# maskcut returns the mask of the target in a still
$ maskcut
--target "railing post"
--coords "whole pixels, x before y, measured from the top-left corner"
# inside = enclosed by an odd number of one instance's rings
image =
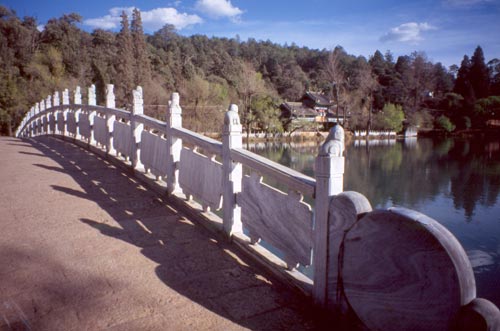
[[[167,135],[168,154],[167,169],[167,191],[169,195],[179,190],[178,173],[178,168],[177,164],[180,160],[180,156],[182,148],[182,139],[175,137],[172,129],[182,127],[182,110],[179,101],[180,97],[178,93],[172,93],[167,112],[167,129],[166,127]]]
[[[109,113],[111,112],[106,112],[106,128],[107,132],[106,137],[107,137],[106,146],[106,154],[112,154],[116,153],[113,147],[113,137],[114,123],[116,119],[116,115]],[[107,84],[106,89],[106,108],[114,108],[116,107],[115,103],[114,86],[113,84]]]
[[[50,109],[52,108],[52,104],[51,99],[52,99],[51,95],[48,95],[45,102],[45,106],[47,122],[46,134],[53,134],[51,127],[52,123],[51,118],[52,111]]]
[[[41,125],[40,122],[40,117],[39,117],[35,120],[34,131],[33,136],[37,136],[39,134]],[[35,109],[34,110],[35,116],[39,114],[40,112],[40,103],[36,103],[35,105]]]
[[[57,110],[55,110],[51,113],[53,113],[54,129],[53,135],[54,134],[58,134],[60,133],[58,129],[58,113],[61,111]],[[53,97],[53,107],[56,107],[60,105],[59,91],[55,91]]]
[[[89,145],[94,145],[95,147],[96,143],[94,133],[94,119],[96,115],[96,111],[94,110],[90,110],[88,114],[90,129],[89,142],[88,140]],[[96,97],[95,86],[93,83],[88,89],[88,105],[91,106],[96,106]]]
[[[81,140],[80,124],[80,120],[79,119],[82,111],[80,107],[79,107],[74,110],[75,121],[76,125],[75,134],[75,139],[80,140]],[[74,93],[74,104],[77,105],[82,105],[82,101],[81,90],[80,86],[76,86]]]
[[[133,92],[133,106],[131,120],[131,131],[132,146],[131,161],[133,169],[140,168],[142,165],[140,161],[141,145],[141,137],[144,126],[142,123],[138,123],[135,116],[144,114],[143,101],[143,94],[142,87],[138,86]]]
[[[335,266],[328,266],[328,241],[329,217],[328,213],[331,197],[342,192],[343,188],[344,159],[343,155],[344,147],[344,129],[339,125],[335,125],[331,130],[326,140],[320,148],[318,157],[316,159],[315,169],[316,183],[315,200],[314,243],[313,247],[314,283],[313,296],[316,303],[324,307],[326,304],[327,292],[326,294],[328,269]]]
[[[233,233],[242,233],[241,211],[241,207],[236,204],[236,194],[241,192],[242,180],[242,167],[241,163],[233,162],[231,158],[231,149],[236,148],[242,148],[242,127],[238,113],[238,106],[233,104],[225,114],[223,132],[223,149],[222,153],[223,169],[223,225],[225,233],[230,237]]]
[[[67,124],[68,126],[68,114],[69,110],[67,106],[68,104],[69,106],[69,91],[68,89],[64,89],[62,95],[62,104],[66,107],[64,107],[62,112],[64,124],[63,122],[63,130],[62,135],[65,136],[67,135],[68,129]]]
[[[47,114],[45,112],[45,100],[42,99],[40,102],[40,108],[41,118],[40,116],[41,125],[40,134],[47,134],[47,130],[48,122]]]

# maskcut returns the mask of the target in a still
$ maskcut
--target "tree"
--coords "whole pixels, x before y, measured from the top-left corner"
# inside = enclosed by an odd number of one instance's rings
[[[265,85],[261,74],[256,72],[251,63],[244,62],[240,64],[241,68],[240,74],[236,82],[236,88],[242,109],[241,114],[241,120],[246,130],[248,137],[252,128],[252,125],[256,118],[251,106],[252,98],[257,94],[266,92]]]
[[[142,21],[140,11],[136,8],[134,8],[132,16],[131,29],[131,34],[132,38],[135,62],[134,69],[134,81],[135,85],[144,86],[148,84],[151,78],[151,64],[149,58],[148,50],[144,34],[142,25]]]
[[[281,113],[278,106],[279,102],[275,99],[268,95],[260,95],[253,98],[251,104],[252,113],[255,114],[255,123],[258,127],[262,131],[266,132],[266,136],[269,133],[273,133],[282,132],[283,128],[281,122],[279,118]]]
[[[384,130],[390,130],[398,132],[402,130],[403,128],[404,113],[401,105],[397,105],[389,103],[384,106],[383,110],[375,115],[375,124],[377,128]]]
[[[443,130],[447,132],[451,132],[455,130],[455,125],[451,122],[449,118],[444,115],[440,115],[436,120],[436,127]]]
[[[490,77],[489,76],[488,67],[486,66],[483,51],[481,47],[478,45],[471,59],[470,64],[470,69],[468,75],[468,79],[473,90],[475,98],[479,99],[487,97],[489,94]]]
[[[124,10],[121,15],[121,29],[116,38],[118,51],[116,61],[116,68],[117,74],[114,78],[115,87],[116,91],[115,91],[118,103],[116,103],[125,106],[131,102],[131,91],[135,88],[134,83],[134,53],[131,33],[129,27],[128,17]]]

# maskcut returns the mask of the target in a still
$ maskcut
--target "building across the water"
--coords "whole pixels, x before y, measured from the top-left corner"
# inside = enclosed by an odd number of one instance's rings
[[[344,118],[344,114],[343,109],[338,109],[336,103],[323,93],[307,91],[298,102],[285,102],[280,105],[282,119],[290,121],[305,121],[309,122],[322,123],[326,126],[330,126],[338,122],[343,124]]]

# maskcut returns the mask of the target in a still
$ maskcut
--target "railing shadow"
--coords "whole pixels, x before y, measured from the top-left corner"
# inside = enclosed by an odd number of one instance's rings
[[[81,186],[82,192],[67,187],[52,185],[53,189],[79,198],[93,201],[111,216],[112,222],[85,218],[79,220],[94,228],[104,236],[121,240],[140,248],[143,255],[158,264],[155,270],[156,275],[166,286],[215,313],[244,327],[254,330],[318,330],[326,327],[324,316],[317,313],[307,299],[287,288],[265,273],[255,272],[260,269],[256,264],[220,237],[193,223],[168,204],[168,199],[145,189],[142,185],[125,171],[118,169],[106,160],[73,144],[49,137],[41,137],[34,139],[26,140],[42,153],[59,164],[63,168],[51,167],[40,164],[34,164],[49,171],[60,171],[70,176]]]

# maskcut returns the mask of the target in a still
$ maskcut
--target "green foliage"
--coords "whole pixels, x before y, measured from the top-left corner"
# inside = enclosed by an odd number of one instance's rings
[[[407,112],[409,121],[428,127],[431,110],[441,110],[457,124],[466,115],[474,122],[487,120],[498,113],[482,101],[475,105],[476,99],[487,99],[495,91],[500,91],[500,61],[493,59],[485,66],[482,51],[479,46],[471,58],[465,57],[454,84],[453,70],[447,70],[440,63],[432,64],[422,52],[394,58],[390,51],[383,55],[378,50],[368,59],[351,55],[339,45],[334,51],[310,49],[294,45],[284,46],[267,41],[243,40],[236,38],[210,38],[202,35],[184,36],[177,34],[173,25],[167,25],[149,36],[144,35],[140,11],[134,10],[130,23],[126,14],[122,15],[121,29],[118,33],[97,29],[90,34],[77,27],[82,17],[73,13],[49,20],[42,32],[38,32],[36,19],[29,17],[20,19],[10,9],[0,6],[0,67],[2,75],[9,75],[16,91],[16,104],[7,108],[0,104],[4,124],[9,113],[10,122],[15,127],[28,107],[56,89],[83,87],[95,82],[99,104],[104,103],[105,84],[114,83],[118,106],[130,105],[131,91],[138,84],[143,86],[146,109],[158,116],[164,116],[156,105],[165,105],[171,92],[180,91],[187,113],[185,122],[197,130],[216,130],[215,121],[231,102],[239,104],[242,121],[246,129],[279,130],[276,120],[280,115],[269,107],[261,115],[252,104],[267,96],[274,100],[297,101],[306,90],[321,92],[336,100],[340,109],[349,111],[351,117],[348,123],[351,127],[365,128],[370,123],[386,128],[399,126],[391,111],[383,111],[385,104],[399,104]],[[1,134],[6,134],[9,129],[4,125]]]
[[[455,130],[456,127],[447,116],[444,115],[440,115],[436,120],[436,125],[435,123],[436,128],[441,129],[447,132],[451,132]]]
[[[403,129],[404,113],[401,105],[391,104],[393,103],[389,103],[384,106],[383,110],[375,115],[375,125],[374,125],[377,129],[386,130],[390,130],[394,131],[399,132]]]
[[[261,95],[253,98],[251,104],[251,109],[252,113],[255,117],[255,124],[259,130],[268,133],[274,133],[283,132],[283,127],[281,122],[279,118],[281,112],[279,108],[279,102],[275,99],[268,95]]]
[[[407,119],[409,124],[413,126],[417,127],[421,129],[432,129],[433,125],[434,119],[430,112],[426,110],[421,110],[423,111],[411,113],[408,117]]]

